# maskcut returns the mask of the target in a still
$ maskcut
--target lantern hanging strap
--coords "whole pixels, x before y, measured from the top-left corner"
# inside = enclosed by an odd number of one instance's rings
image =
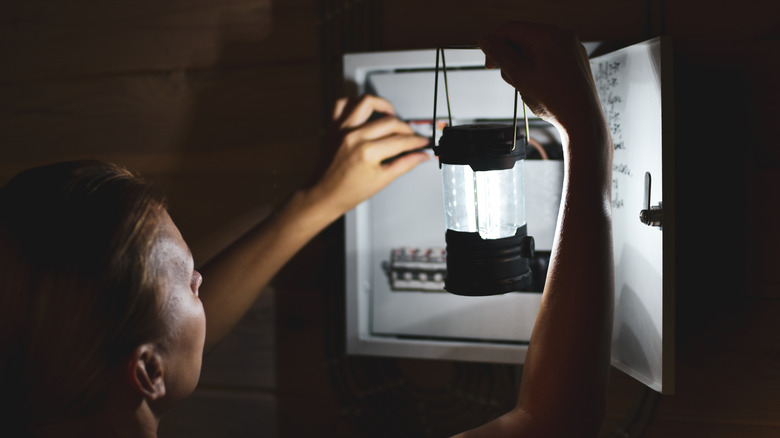
[[[449,126],[453,126],[452,116],[451,111],[451,107],[449,95],[449,90],[447,76],[447,71],[444,51],[442,48],[441,54],[442,66],[444,78],[445,92],[446,99],[447,105]]]
[[[512,151],[514,151],[516,146],[516,142],[517,120],[517,108],[519,92],[515,89],[514,98],[514,106],[513,129],[513,136]]]
[[[518,103],[519,91],[515,89],[514,104],[514,132],[513,145],[512,150],[514,151],[516,144],[517,118],[517,107]],[[530,141],[530,135],[529,124],[526,110],[526,106],[523,101],[523,117],[525,126],[526,138],[527,141]]]
[[[435,71],[434,96],[433,109],[432,128],[431,141],[431,145],[436,146],[435,140],[436,132],[437,110],[438,82],[439,60],[439,54],[442,49],[443,48],[439,47],[436,52]]]
[[[479,49],[479,45],[461,45],[459,46],[446,46],[438,47],[436,51],[435,74],[433,115],[432,124],[431,144],[435,145],[437,113],[438,88],[439,66],[439,58],[441,55],[442,69],[444,77],[445,93],[447,106],[449,126],[453,126],[453,124],[448,83],[446,62],[444,52],[445,49]],[[519,91],[515,89],[514,101],[513,124],[513,137],[512,150],[516,148],[517,126],[517,111]],[[526,138],[530,139],[530,132],[525,103],[523,103],[523,115],[525,126]]]

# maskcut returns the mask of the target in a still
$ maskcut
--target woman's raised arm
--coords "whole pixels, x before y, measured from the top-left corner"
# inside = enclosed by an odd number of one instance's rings
[[[334,105],[332,141],[338,145],[333,160],[316,183],[309,188],[298,191],[279,212],[256,227],[200,268],[203,278],[200,294],[206,313],[207,321],[206,352],[228,333],[241,318],[275,275],[297,252],[322,230],[346,212],[379,191],[397,177],[428,159],[428,154],[413,151],[426,145],[429,140],[414,134],[410,127],[396,118],[391,104],[385,100],[374,96],[365,96],[359,99],[341,99]],[[389,162],[384,160],[412,150],[412,152]],[[386,115],[374,120],[371,116],[376,113]]]
[[[576,36],[550,26],[526,23],[509,23],[482,41],[481,46],[487,57],[487,67],[500,67],[505,80],[516,88],[534,113],[556,126],[562,137],[565,165],[562,200],[545,289],[524,365],[518,401],[515,409],[494,421],[460,436],[466,437],[597,437],[603,419],[606,389],[609,371],[614,291],[614,274],[611,227],[611,175],[613,147],[603,112],[596,93],[586,53]]]

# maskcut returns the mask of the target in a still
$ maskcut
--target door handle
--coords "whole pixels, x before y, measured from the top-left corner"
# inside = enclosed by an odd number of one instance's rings
[[[640,210],[639,218],[641,222],[649,226],[653,226],[662,229],[662,223],[663,215],[662,202],[660,202],[655,206],[650,205],[651,186],[652,180],[650,172],[645,172],[644,189],[644,209]]]

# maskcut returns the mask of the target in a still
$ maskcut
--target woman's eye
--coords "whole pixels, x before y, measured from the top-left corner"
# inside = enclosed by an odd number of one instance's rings
[[[197,296],[199,292],[199,288],[202,282],[202,275],[197,271],[193,271],[193,273],[191,281],[191,289],[193,293]]]

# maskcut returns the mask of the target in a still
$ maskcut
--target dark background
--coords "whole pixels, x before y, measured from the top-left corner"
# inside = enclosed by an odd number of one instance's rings
[[[612,376],[604,436],[688,437],[780,437],[780,277],[778,273],[780,158],[776,132],[780,113],[780,23],[776,1],[711,2],[646,0],[549,1],[267,0],[139,0],[132,2],[97,0],[6,0],[0,3],[0,184],[26,167],[62,159],[93,157],[124,163],[156,182],[169,196],[171,213],[200,263],[286,198],[309,177],[316,164],[329,108],[341,91],[340,55],[347,52],[427,48],[448,44],[470,44],[508,19],[550,22],[577,32],[583,40],[605,40],[617,47],[661,35],[673,36],[677,204],[676,395],[659,397],[616,370]],[[164,420],[162,436],[330,436],[339,437],[442,436],[485,422],[512,406],[520,367],[435,361],[345,357],[343,350],[343,231],[337,222],[305,248],[278,277],[271,289],[237,330],[206,363],[202,383],[194,397]]]

